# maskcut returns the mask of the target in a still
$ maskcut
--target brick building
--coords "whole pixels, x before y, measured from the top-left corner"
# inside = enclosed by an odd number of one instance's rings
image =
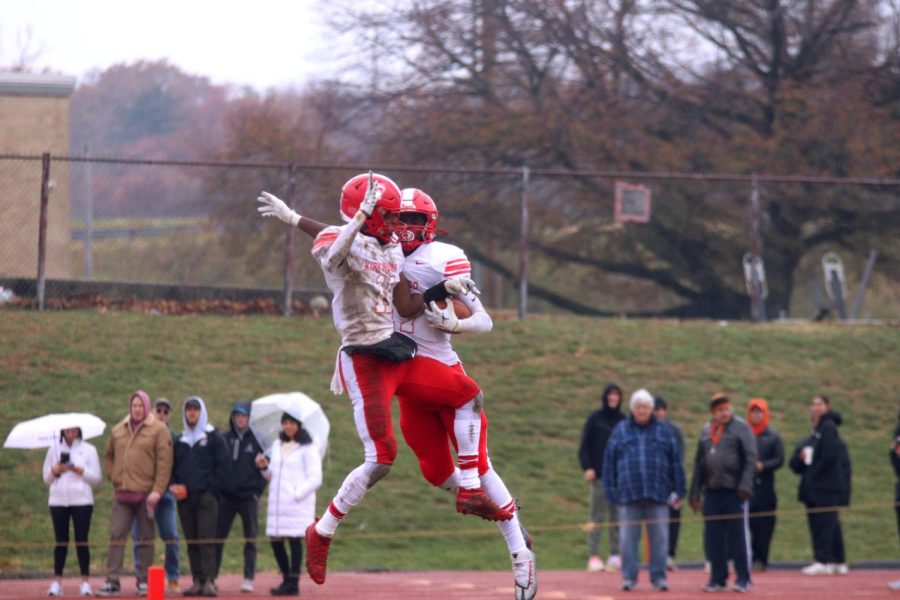
[[[39,155],[45,152],[58,155],[68,155],[70,140],[70,97],[75,85],[75,77],[16,73],[0,73],[0,155]],[[36,277],[41,183],[41,161],[0,158],[0,277]],[[46,274],[48,278],[70,278],[72,254],[70,239],[69,208],[69,169],[66,163],[53,162],[50,171],[51,188],[49,203],[46,254]]]

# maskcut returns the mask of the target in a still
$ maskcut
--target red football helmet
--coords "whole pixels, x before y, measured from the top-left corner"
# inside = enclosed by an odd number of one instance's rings
[[[384,242],[391,241],[393,235],[398,228],[399,223],[398,216],[401,204],[401,195],[399,187],[390,178],[376,173],[372,175],[375,183],[383,188],[382,196],[376,205],[375,211],[365,222],[365,231]],[[357,212],[367,192],[369,176],[367,172],[353,177],[343,185],[341,196],[341,215],[344,220],[349,222]]]
[[[414,188],[404,188],[401,193],[400,218],[404,225],[403,230],[399,234],[402,250],[408,254],[423,244],[432,242],[440,231],[437,226],[439,214],[436,205],[431,197],[422,190]],[[414,220],[403,217],[411,214],[421,215],[424,217]]]

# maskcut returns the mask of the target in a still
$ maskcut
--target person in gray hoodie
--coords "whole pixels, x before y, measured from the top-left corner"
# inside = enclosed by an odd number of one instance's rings
[[[619,554],[619,535],[617,507],[606,500],[603,487],[602,477],[605,448],[615,426],[625,418],[621,410],[622,390],[616,383],[608,383],[602,392],[600,409],[591,413],[584,424],[578,455],[584,479],[591,487],[589,517],[592,526],[587,535],[589,551],[588,572],[596,572],[604,570],[617,571],[621,566]],[[600,556],[600,540],[604,520],[609,520],[609,548],[610,554],[605,566]]]
[[[243,554],[244,562],[241,592],[252,593],[257,559],[257,539],[259,528],[259,500],[266,486],[266,480],[256,464],[257,458],[265,452],[249,427],[251,408],[250,400],[242,399],[237,401],[230,415],[230,430],[223,435],[229,456],[227,476],[220,486],[220,494],[217,531],[216,538],[221,541],[217,544],[217,575],[221,566],[225,540],[229,534],[236,516],[240,514],[243,530],[244,543]]]
[[[705,522],[705,547],[711,567],[711,577],[703,591],[715,592],[725,590],[728,574],[727,559],[733,560],[737,577],[733,590],[746,593],[750,585],[750,568],[746,534],[748,511],[748,501],[752,494],[757,457],[756,440],[750,427],[745,421],[735,416],[729,397],[719,392],[709,401],[712,418],[703,428],[698,443],[690,492],[690,504],[695,513],[702,511]]]

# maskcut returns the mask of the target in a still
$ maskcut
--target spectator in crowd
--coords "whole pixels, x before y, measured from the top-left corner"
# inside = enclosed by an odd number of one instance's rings
[[[121,593],[120,576],[124,560],[125,541],[134,521],[138,523],[138,563],[135,568],[138,594],[147,594],[147,568],[152,564],[154,549],[154,532],[153,521],[156,507],[165,491],[172,473],[172,439],[167,427],[151,413],[149,395],[139,389],[129,398],[129,415],[113,427],[107,442],[103,460],[104,469],[115,490],[111,508],[110,541],[108,553],[106,583],[97,591],[100,596],[112,596]]]
[[[846,560],[838,507],[848,505],[850,496],[850,461],[846,445],[839,435],[837,428],[842,422],[841,414],[831,409],[831,402],[827,396],[820,394],[811,399],[811,435],[798,444],[795,448],[790,461],[790,468],[801,477],[798,489],[798,499],[807,506],[807,517],[813,548],[814,562],[801,571],[807,575],[847,574]]]
[[[774,475],[776,470],[782,467],[784,460],[784,451],[782,441],[778,432],[769,427],[770,411],[766,400],[762,398],[753,398],[748,405],[748,421],[756,439],[758,456],[756,463],[752,497],[749,506],[750,517],[749,522],[753,563],[762,571],[766,570],[769,560],[769,549],[776,522],[774,512],[777,508],[777,500]],[[752,516],[756,513],[767,513],[760,516]]]
[[[890,447],[890,459],[896,476],[895,489],[895,510],[897,521],[897,528],[898,536],[900,536],[900,413],[898,413],[898,422],[895,427],[893,438]],[[889,588],[894,591],[900,591],[900,579],[896,579],[888,584]]]
[[[578,454],[585,481],[591,486],[589,516],[591,528],[587,535],[589,558],[587,568],[589,572],[598,572],[605,569],[611,572],[617,571],[621,565],[619,554],[619,529],[616,524],[618,520],[616,507],[606,501],[603,488],[602,475],[605,448],[615,426],[625,418],[621,410],[622,390],[616,383],[610,383],[604,388],[601,398],[601,407],[589,415],[584,425]],[[609,556],[605,566],[600,555],[600,541],[604,520],[609,520]]]
[[[669,419],[669,408],[666,399],[661,397],[654,397],[654,415],[657,420],[668,424],[672,430],[678,447],[679,461],[683,469],[685,450],[685,441],[683,429],[678,425]],[[669,534],[667,567],[670,572],[676,570],[675,558],[680,530],[681,510],[681,503],[669,507]]]
[[[229,457],[226,477],[220,487],[220,494],[217,531],[216,538],[221,541],[217,544],[216,569],[217,575],[221,566],[225,540],[229,534],[236,515],[240,515],[243,529],[244,544],[243,555],[243,580],[240,592],[252,593],[257,559],[257,540],[259,525],[258,510],[260,497],[267,483],[256,463],[256,457],[264,451],[249,427],[251,404],[250,400],[243,399],[237,401],[230,414],[230,430],[224,433],[224,438]]]
[[[705,519],[704,534],[704,547],[711,566],[710,580],[702,589],[707,592],[725,591],[728,575],[728,559],[733,560],[737,580],[732,589],[737,592],[748,592],[750,585],[750,569],[746,535],[747,501],[751,496],[757,458],[756,441],[750,428],[745,421],[735,416],[729,399],[724,393],[717,393],[710,400],[711,420],[703,427],[698,443],[690,494],[690,503],[694,512],[702,512]]]
[[[178,501],[178,510],[183,531],[188,544],[188,555],[193,584],[183,595],[213,597],[218,596],[215,584],[216,566],[216,544],[212,541],[216,535],[218,508],[218,488],[227,476],[228,460],[227,450],[221,434],[209,423],[205,402],[198,396],[190,396],[183,403],[183,431],[175,445],[172,492]]]
[[[164,564],[168,590],[173,591],[179,590],[180,567],[180,552],[176,505],[176,501],[171,492],[167,490],[160,499],[155,511],[155,518],[159,535],[165,544],[164,557]],[[154,410],[156,418],[167,427],[171,416],[172,408],[168,399],[161,397],[156,400]],[[138,527],[136,519],[132,526],[132,540],[138,539]],[[177,442],[177,434],[169,427],[169,431],[173,445]],[[138,565],[138,546],[134,544],[134,564]]]
[[[636,586],[639,564],[639,550],[642,528],[647,525],[650,547],[649,571],[651,583],[656,590],[664,591],[668,589],[666,563],[668,547],[668,524],[669,506],[678,506],[685,493],[685,476],[676,439],[669,425],[654,418],[654,397],[644,389],[639,389],[630,397],[630,417],[616,425],[605,450],[602,479],[607,500],[618,508],[622,563],[623,591],[630,591]]]
[[[59,444],[49,447],[43,466],[43,480],[49,487],[49,507],[54,530],[56,545],[54,551],[54,579],[48,591],[47,596],[63,596],[62,577],[67,555],[69,539],[69,522],[73,523],[78,562],[82,579],[79,592],[83,596],[94,595],[89,581],[90,571],[90,554],[88,539],[94,502],[92,488],[99,484],[102,478],[98,454],[94,446],[82,440],[81,428],[62,429]]]
[[[300,571],[303,559],[302,539],[315,518],[316,491],[322,484],[321,457],[309,434],[298,419],[285,412],[281,418],[282,429],[279,438],[272,446],[270,459],[260,454],[257,459],[257,466],[263,470],[263,475],[270,483],[266,527],[266,535],[271,538],[271,545],[283,579],[279,586],[270,590],[271,594],[277,596],[298,595]],[[285,539],[289,544],[290,558],[285,548]]]

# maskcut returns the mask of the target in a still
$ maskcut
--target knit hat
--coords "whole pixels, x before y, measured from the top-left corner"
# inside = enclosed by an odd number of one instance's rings
[[[639,404],[645,404],[653,408],[654,404],[654,397],[645,389],[641,388],[633,393],[630,399],[630,409],[633,410]]]
[[[668,404],[664,397],[654,397],[654,410],[661,409],[668,409]]]
[[[709,407],[712,412],[717,407],[722,404],[731,402],[727,395],[723,392],[718,392],[712,396],[710,402]]]
[[[163,397],[161,397],[156,400],[155,404],[155,408],[157,408],[161,406],[165,406],[171,410],[172,406],[170,402],[167,398]]]

